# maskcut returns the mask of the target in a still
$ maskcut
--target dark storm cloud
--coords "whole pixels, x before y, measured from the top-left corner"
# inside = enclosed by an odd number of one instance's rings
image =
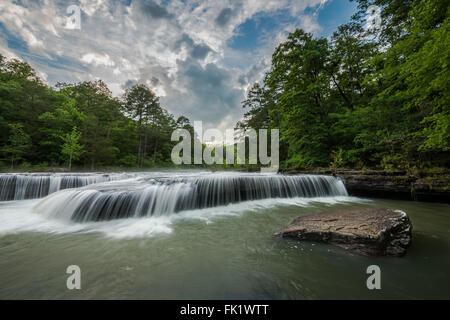
[[[139,83],[135,80],[132,80],[130,79],[128,80],[121,86],[123,90],[125,90],[132,87],[133,86]]]
[[[238,78],[238,82],[240,85],[244,85],[247,84],[248,81],[246,76],[245,74],[241,74]]]
[[[263,59],[262,60],[252,65],[248,71],[242,74],[238,77],[238,83],[241,85],[245,85],[249,83],[249,82],[253,82],[259,78],[262,73],[268,66],[267,62]]]
[[[141,12],[145,15],[151,18],[158,19],[172,19],[173,15],[171,14],[163,7],[151,0],[146,0],[142,1],[137,1],[138,7]]]
[[[152,77],[151,79],[151,83],[155,86],[159,83],[159,79],[155,77]]]
[[[208,55],[208,53],[212,51],[208,46],[204,45],[196,45],[192,48],[191,53],[193,58],[202,60],[203,59]]]
[[[173,92],[164,100],[173,105],[173,101],[177,101],[178,107],[176,111],[182,114],[191,114],[191,119],[202,120],[206,123],[215,123],[216,125],[229,116],[238,119],[238,114],[241,110],[237,107],[243,98],[243,94],[240,89],[236,89],[233,85],[233,71],[221,68],[214,64],[208,64],[203,67],[198,61],[189,58],[184,61],[178,60],[178,70],[177,75],[178,81],[182,82],[189,93],[188,95],[178,92]],[[182,105],[178,103],[182,101]]]
[[[191,82],[197,89],[206,90],[219,87],[225,82],[229,79],[229,75],[226,70],[218,67],[214,64],[207,64],[204,68],[199,64],[191,60],[187,60],[180,63],[180,65],[185,72],[183,73],[189,78],[195,80]]]
[[[232,9],[230,8],[226,8],[222,9],[216,18],[215,21],[217,25],[222,27],[226,25],[234,14]]]
[[[200,1],[196,0],[121,0],[71,1],[80,7],[82,14],[82,31],[66,28],[68,1],[0,0],[0,52],[8,56],[22,58],[30,62],[51,85],[59,81],[77,82],[98,78],[105,80],[115,96],[121,95],[124,90],[136,84],[145,84],[158,92],[165,107],[178,116],[182,114],[192,119],[203,120],[213,126],[230,127],[243,116],[240,102],[244,99],[246,85],[259,80],[265,69],[257,61],[264,57],[269,57],[278,38],[277,30],[264,36],[265,42],[253,42],[248,45],[255,50],[248,54],[236,47],[229,47],[230,41],[239,31],[239,26],[256,15],[271,15],[282,9],[290,12],[297,8],[302,12],[304,6],[313,7],[322,0],[279,0],[253,1],[233,0],[225,8],[223,0]],[[251,39],[262,35],[253,33],[246,36]],[[111,26],[117,31],[112,33]]]
[[[193,39],[186,34],[184,33],[181,38],[177,41],[175,43],[173,49],[178,52],[183,44],[188,48],[189,53],[190,53],[192,58],[197,59],[203,60],[212,50],[209,46],[202,44],[196,44]]]

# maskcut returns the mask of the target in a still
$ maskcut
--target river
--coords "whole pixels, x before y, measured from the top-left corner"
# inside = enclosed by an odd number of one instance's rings
[[[78,182],[56,187],[53,178],[65,181],[58,175],[37,185],[29,181],[8,200],[0,202],[0,299],[291,299],[383,299],[450,298],[450,206],[445,204],[362,198],[348,196],[340,180],[330,177],[293,177],[232,173],[194,172],[164,172],[116,174],[108,178],[101,174],[85,183]],[[365,257],[328,245],[275,238],[271,235],[299,216],[329,209],[392,208],[406,211],[414,225],[412,245],[404,257]],[[367,290],[367,266],[376,264],[381,268],[381,290]],[[81,290],[68,290],[66,269],[71,264],[81,268]],[[5,183],[9,176],[0,181],[4,193],[12,188]]]

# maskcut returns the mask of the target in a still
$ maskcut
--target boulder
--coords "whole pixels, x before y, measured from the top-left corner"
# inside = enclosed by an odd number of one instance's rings
[[[327,243],[335,245],[354,252],[366,255],[399,256],[404,255],[411,242],[412,234],[412,225],[409,218],[405,212],[399,210],[385,209],[369,209],[365,210],[350,210],[325,212],[303,216],[296,219],[288,226],[274,235],[285,238],[290,238],[302,241],[310,241]]]

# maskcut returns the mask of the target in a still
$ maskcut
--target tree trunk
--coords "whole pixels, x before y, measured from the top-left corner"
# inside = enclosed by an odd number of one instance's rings
[[[141,166],[142,152],[142,139],[141,130],[139,130],[139,140],[138,147],[137,164],[139,168]]]
[[[138,142],[139,140],[138,150],[137,163],[138,167],[141,167],[142,149],[142,111],[140,108],[139,112],[138,129]]]
[[[153,154],[153,161],[155,165],[156,162],[156,155],[157,145],[157,141],[155,138],[155,142]]]
[[[147,142],[147,131],[146,129],[144,136],[144,141],[142,155],[142,162],[143,160],[146,156]]]

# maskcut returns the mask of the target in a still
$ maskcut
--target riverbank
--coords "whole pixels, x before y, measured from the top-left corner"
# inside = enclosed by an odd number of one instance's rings
[[[450,203],[450,170],[444,169],[431,173],[422,173],[418,175],[411,175],[404,171],[366,170],[339,169],[334,171],[329,169],[295,170],[290,169],[282,169],[281,172],[288,174],[314,174],[335,175],[344,180],[346,187],[350,195],[397,199]]]

